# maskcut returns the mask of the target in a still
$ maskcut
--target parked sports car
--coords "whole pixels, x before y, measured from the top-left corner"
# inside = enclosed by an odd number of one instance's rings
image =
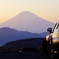
[[[50,34],[46,36],[47,37],[43,40],[43,44],[42,44],[44,52],[49,53],[51,56],[51,58],[54,58],[54,54],[57,53],[59,53],[59,22],[57,22],[52,30],[52,28],[49,28],[46,30],[50,32]]]

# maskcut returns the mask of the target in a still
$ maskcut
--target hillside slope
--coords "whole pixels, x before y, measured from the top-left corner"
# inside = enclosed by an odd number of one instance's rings
[[[6,44],[7,42],[14,41],[20,39],[20,40],[24,39],[33,38],[39,38],[41,36],[39,34],[35,33],[33,33],[25,31],[18,31],[14,29],[8,28],[4,27],[6,28],[1,28],[0,31],[0,45]]]

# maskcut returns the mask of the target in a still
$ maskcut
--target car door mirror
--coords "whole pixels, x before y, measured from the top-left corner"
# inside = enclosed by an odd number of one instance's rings
[[[52,28],[48,28],[47,31],[51,33],[52,33]]]

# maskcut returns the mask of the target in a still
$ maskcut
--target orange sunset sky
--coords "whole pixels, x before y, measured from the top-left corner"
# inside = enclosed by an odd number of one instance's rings
[[[2,23],[6,21],[15,16],[23,11],[29,11],[44,19],[48,21],[53,22],[55,23],[59,21],[59,0],[0,0],[0,23]]]

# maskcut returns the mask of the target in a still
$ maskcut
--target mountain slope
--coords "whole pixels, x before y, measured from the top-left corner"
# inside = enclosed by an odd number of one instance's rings
[[[0,24],[0,28],[4,27],[8,27],[16,29],[20,31],[20,30],[23,31],[27,31],[35,33],[47,32],[46,31],[48,27],[53,27],[54,25],[54,23],[49,22],[41,18],[30,12],[26,11],[24,12],[23,12],[19,14],[11,19],[4,23]]]
[[[30,39],[18,40],[9,42],[4,45],[3,46],[3,47],[8,48],[13,46],[15,49],[15,47],[18,48],[16,47],[21,48],[39,48],[37,47],[42,46],[42,41],[43,43],[44,38],[32,38]]]
[[[18,31],[14,29],[8,28],[1,28],[0,31],[0,45],[6,44],[7,42],[14,41],[19,39],[19,40],[23,39],[34,38],[39,38],[41,36],[39,34],[35,33],[33,33],[25,31]]]

